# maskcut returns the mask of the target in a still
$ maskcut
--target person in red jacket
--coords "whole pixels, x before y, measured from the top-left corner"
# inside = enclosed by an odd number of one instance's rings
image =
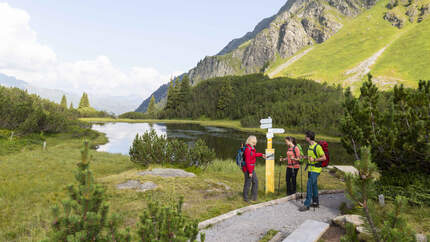
[[[249,202],[248,198],[248,194],[251,183],[252,183],[251,193],[252,195],[252,200],[255,201],[257,200],[258,190],[258,181],[257,176],[255,170],[256,157],[261,157],[265,158],[265,155],[261,153],[257,153],[255,147],[257,143],[257,139],[256,136],[249,136],[246,142],[246,146],[244,154],[245,160],[245,166],[243,166],[243,170],[245,178],[244,186],[243,191],[243,197],[244,201]]]

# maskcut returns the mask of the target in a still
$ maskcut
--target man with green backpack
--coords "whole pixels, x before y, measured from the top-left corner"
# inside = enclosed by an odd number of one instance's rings
[[[303,206],[299,208],[299,211],[308,211],[310,206],[319,207],[318,190],[318,177],[322,171],[322,167],[327,166],[329,161],[328,146],[326,141],[321,141],[317,143],[315,140],[315,133],[311,131],[307,131],[305,138],[309,146],[307,153],[308,163],[306,168],[310,167],[308,173],[307,192],[306,199]]]

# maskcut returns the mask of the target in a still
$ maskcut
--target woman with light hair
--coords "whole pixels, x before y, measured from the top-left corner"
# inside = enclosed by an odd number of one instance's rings
[[[246,145],[244,154],[245,160],[245,164],[243,167],[244,176],[245,178],[243,192],[243,197],[244,201],[249,202],[248,196],[249,189],[252,183],[251,193],[253,202],[257,200],[258,190],[258,181],[255,169],[256,158],[261,157],[265,158],[265,155],[261,153],[257,153],[255,147],[257,143],[257,137],[252,135],[247,138]]]

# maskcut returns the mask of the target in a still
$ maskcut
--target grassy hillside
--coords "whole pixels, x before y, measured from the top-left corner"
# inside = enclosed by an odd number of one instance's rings
[[[430,65],[429,19],[422,22],[412,24],[406,20],[402,29],[395,28],[387,21],[383,19],[384,13],[388,11],[386,7],[388,0],[378,2],[373,8],[364,12],[354,19],[344,19],[344,27],[330,39],[320,45],[316,45],[314,49],[279,73],[275,76],[303,77],[330,83],[339,83],[345,86],[357,87],[360,83],[344,82],[353,75],[345,73],[352,69],[385,47],[387,47],[386,51],[377,60],[376,64],[370,67],[376,77],[383,76],[389,79],[397,80],[410,86],[416,86],[417,80],[429,78],[429,68],[424,68]],[[272,70],[286,61],[273,63],[269,70]]]
[[[391,45],[378,60],[372,70],[375,76],[391,77],[406,80],[405,83],[413,86],[417,85],[417,80],[424,79],[430,79],[430,22],[430,18],[427,19],[411,28]]]

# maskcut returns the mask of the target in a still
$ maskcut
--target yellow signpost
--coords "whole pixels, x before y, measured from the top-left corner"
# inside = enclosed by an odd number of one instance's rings
[[[265,190],[266,194],[270,193],[274,193],[275,187],[275,151],[272,146],[272,139],[275,133],[285,133],[284,129],[272,129],[272,119],[269,117],[268,119],[264,119],[260,120],[261,125],[260,128],[264,129],[268,129],[267,136],[266,134],[267,139],[266,160],[266,172],[265,183],[266,185]]]
[[[274,193],[275,184],[275,180],[274,176],[275,172],[275,161],[274,159],[275,155],[275,151],[272,147],[272,138],[268,138],[267,140],[266,159],[266,186],[265,192],[268,193]]]

